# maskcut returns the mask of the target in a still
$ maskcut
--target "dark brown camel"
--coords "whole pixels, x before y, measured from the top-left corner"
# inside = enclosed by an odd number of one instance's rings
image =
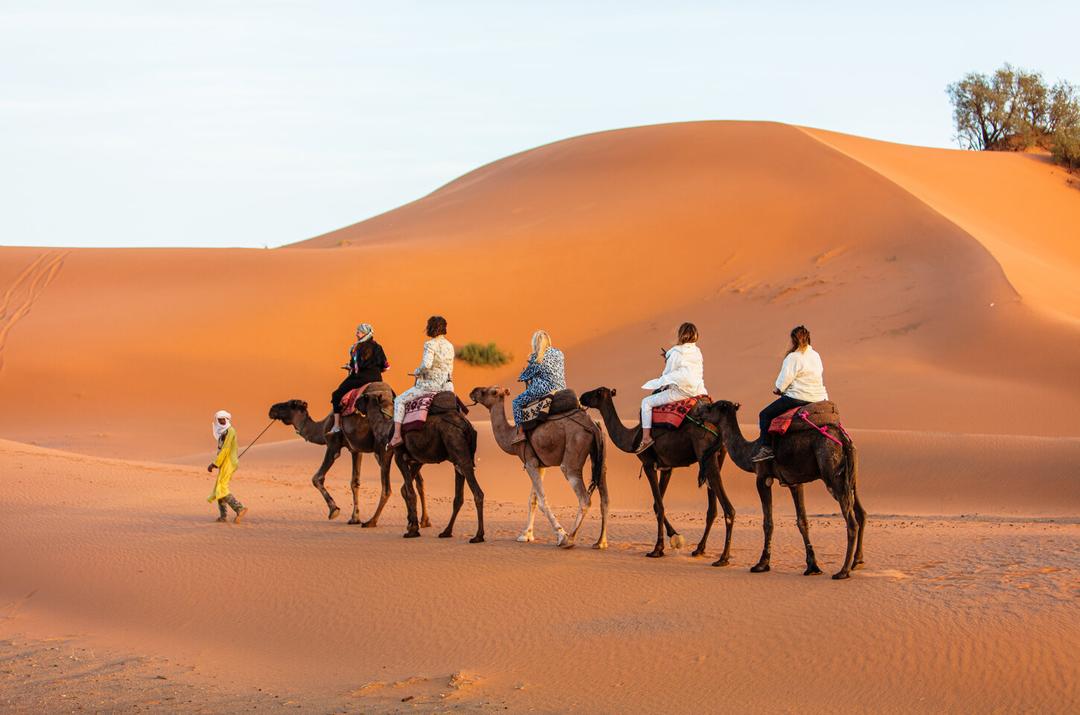
[[[528,542],[534,541],[533,528],[537,506],[549,521],[556,534],[556,546],[571,548],[590,506],[592,490],[599,489],[601,501],[601,532],[593,548],[607,549],[608,495],[606,476],[604,432],[581,410],[576,409],[566,416],[541,423],[531,431],[527,440],[514,444],[515,426],[511,425],[506,417],[505,400],[511,391],[497,387],[476,387],[470,393],[470,400],[490,410],[492,428],[497,443],[503,451],[520,458],[532,483],[526,527],[518,537],[517,541]],[[548,505],[543,485],[544,470],[556,466],[560,467],[579,500],[578,514],[573,528],[568,535]],[[583,472],[586,461],[592,459],[591,484],[586,488]]]
[[[274,404],[269,411],[269,417],[292,427],[296,433],[309,443],[326,446],[323,462],[311,480],[313,484],[323,496],[329,511],[328,519],[335,519],[341,511],[324,484],[326,475],[344,448],[349,450],[352,458],[352,475],[350,483],[353,501],[353,510],[348,524],[360,524],[363,528],[374,527],[390,495],[390,455],[385,452],[385,441],[377,445],[372,436],[368,420],[358,414],[342,417],[341,432],[327,434],[333,424],[333,413],[320,420],[314,420],[309,415],[307,402],[296,399]],[[373,453],[379,465],[382,489],[378,506],[373,516],[367,522],[359,519],[359,490],[362,453]],[[427,512],[422,479],[418,479],[417,484],[422,510],[421,526],[428,527],[430,523]]]
[[[408,509],[408,526],[404,538],[420,537],[416,511],[416,494],[412,482],[418,481],[422,465],[451,461],[455,471],[455,491],[452,514],[447,526],[438,536],[443,539],[451,537],[454,524],[464,500],[464,486],[467,481],[473,496],[477,512],[478,528],[470,543],[484,542],[483,500],[484,496],[475,476],[475,456],[477,441],[477,432],[470,422],[457,411],[445,413],[429,414],[422,429],[404,433],[402,445],[393,449],[394,460],[404,478],[402,493]],[[392,401],[386,393],[364,395],[363,404],[375,441],[384,444],[389,441],[394,425],[391,417],[393,408]]]
[[[729,562],[735,511],[723,488],[720,471],[724,456],[723,448],[716,450],[706,459],[703,455],[716,441],[716,436],[687,419],[678,430],[654,430],[654,445],[637,456],[641,461],[652,492],[657,523],[657,539],[653,550],[645,555],[651,557],[664,556],[664,529],[672,540],[672,547],[678,547],[683,540],[667,520],[663,500],[673,469],[700,464],[699,482],[708,485],[708,503],[704,533],[692,556],[703,555],[717,512],[717,498],[721,503],[725,517],[725,543],[722,555],[712,565],[725,567]],[[633,453],[641,441],[642,429],[640,425],[628,429],[619,418],[613,402],[616,390],[605,387],[600,387],[583,394],[580,399],[582,406],[599,409],[612,441],[621,451]],[[691,416],[697,419],[697,406]]]
[[[775,457],[772,461],[753,463],[751,457],[760,445],[758,440],[750,442],[744,438],[737,420],[738,403],[719,401],[703,407],[702,414],[704,418],[719,425],[723,446],[739,468],[756,474],[756,484],[763,510],[764,547],[759,561],[751,568],[752,572],[770,571],[772,526],[772,477],[778,478],[791,492],[806,553],[806,568],[804,575],[820,574],[811,542],[804,503],[803,484],[821,479],[832,496],[838,501],[847,529],[847,547],[843,568],[832,576],[835,580],[848,578],[851,571],[863,563],[862,541],[866,515],[857,495],[857,454],[851,440],[833,425],[828,427],[828,432],[842,442],[842,447],[813,430],[793,431],[774,439]]]

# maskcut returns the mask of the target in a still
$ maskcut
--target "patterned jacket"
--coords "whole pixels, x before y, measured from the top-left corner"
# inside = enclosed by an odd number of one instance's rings
[[[543,362],[537,364],[535,353],[530,356],[527,364],[517,380],[527,382],[526,395],[545,395],[552,392],[566,389],[565,367],[563,353],[557,348],[549,347],[545,353]]]
[[[420,390],[435,392],[446,390],[453,390],[452,378],[455,355],[455,348],[445,336],[438,336],[425,342],[421,364],[416,371],[417,378],[415,384]]]

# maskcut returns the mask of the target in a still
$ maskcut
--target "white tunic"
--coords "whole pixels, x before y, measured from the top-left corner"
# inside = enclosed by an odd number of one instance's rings
[[[447,390],[453,391],[452,377],[455,355],[455,349],[446,337],[440,335],[425,342],[421,364],[416,371],[417,377],[415,387],[426,392],[435,392]]]
[[[778,391],[785,396],[809,402],[828,400],[828,395],[823,382],[823,365],[819,354],[808,345],[805,351],[795,351],[788,354],[785,358],[775,385]]]
[[[647,382],[641,387],[650,390],[655,390],[664,387],[673,387],[688,397],[708,394],[703,379],[703,355],[695,343],[685,343],[673,347],[667,351],[665,368],[661,377]]]

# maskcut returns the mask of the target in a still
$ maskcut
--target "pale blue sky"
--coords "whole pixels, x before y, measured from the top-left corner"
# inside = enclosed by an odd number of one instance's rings
[[[0,244],[92,246],[277,246],[356,222],[421,196],[478,165],[548,142],[589,132],[650,123],[706,119],[776,120],[914,144],[952,146],[951,113],[943,87],[969,70],[990,71],[1005,61],[1080,83],[1080,52],[1069,46],[1080,21],[1080,2],[943,2],[543,2],[28,2],[0,1]]]

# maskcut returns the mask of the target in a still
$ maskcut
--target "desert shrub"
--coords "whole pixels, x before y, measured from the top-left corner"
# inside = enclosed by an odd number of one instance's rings
[[[513,356],[504,352],[493,342],[486,344],[472,342],[459,347],[456,351],[456,358],[470,365],[477,366],[497,367],[507,364]]]
[[[1062,129],[1055,133],[1052,149],[1052,155],[1057,162],[1068,168],[1075,170],[1080,169],[1080,127],[1075,126],[1067,129]]]

